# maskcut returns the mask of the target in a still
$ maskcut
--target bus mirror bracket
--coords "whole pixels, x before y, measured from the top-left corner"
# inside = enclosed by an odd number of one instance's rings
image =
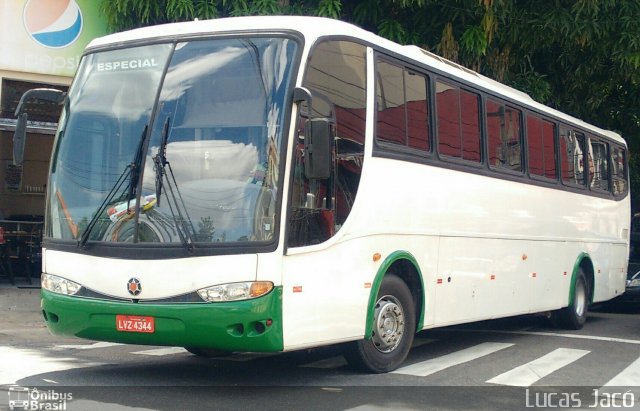
[[[311,112],[310,108],[312,107],[312,95],[309,89],[302,87],[296,87],[294,90],[294,103],[299,104],[299,110],[300,114],[307,118],[311,117]],[[299,103],[303,103],[302,102],[306,103],[307,113],[302,113],[303,106]]]
[[[305,174],[308,179],[326,179],[330,177],[331,173],[331,159],[333,135],[332,134],[333,127],[330,119],[324,118],[314,118],[307,121],[305,125],[305,143],[304,147],[305,163]]]
[[[27,90],[22,96],[15,111],[15,115],[17,119],[16,127],[13,138],[13,165],[22,165],[24,157],[24,152],[26,136],[26,132],[28,117],[25,111],[25,105],[29,99],[41,100],[55,103],[56,104],[62,104],[67,94],[57,89],[41,88]]]

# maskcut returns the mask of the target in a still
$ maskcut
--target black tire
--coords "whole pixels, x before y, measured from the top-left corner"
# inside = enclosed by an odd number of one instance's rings
[[[415,309],[412,296],[406,284],[398,276],[391,274],[387,274],[382,281],[374,311],[373,325],[373,332],[371,338],[357,341],[350,343],[345,347],[344,354],[349,364],[356,369],[376,373],[385,373],[395,369],[405,361],[412,344],[416,329]],[[384,328],[387,334],[382,333]]]
[[[220,350],[214,349],[204,348],[188,347],[184,347],[187,351],[197,356],[207,358],[223,357],[233,354],[229,351]]]
[[[551,320],[554,325],[561,328],[575,330],[581,329],[584,325],[587,318],[590,299],[590,294],[589,285],[582,267],[580,267],[576,277],[573,289],[572,301],[569,306],[551,313]]]

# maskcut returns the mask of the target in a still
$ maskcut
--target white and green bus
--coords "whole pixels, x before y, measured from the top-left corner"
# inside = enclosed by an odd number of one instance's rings
[[[414,46],[401,46],[344,22],[311,17],[247,17],[162,25],[115,34],[94,40],[87,48],[63,106],[51,163],[43,244],[42,311],[49,330],[55,334],[122,343],[180,346],[203,357],[229,351],[278,352],[342,343],[350,363],[375,373],[393,370],[403,362],[418,330],[529,313],[548,313],[560,325],[576,329],[585,323],[589,304],[610,299],[624,292],[629,245],[630,210],[626,143],[621,137],[533,101],[530,97]]]

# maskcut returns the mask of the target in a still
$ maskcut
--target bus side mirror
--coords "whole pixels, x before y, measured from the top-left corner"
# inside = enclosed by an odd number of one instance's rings
[[[307,120],[305,127],[305,145],[304,149],[305,161],[305,174],[308,179],[326,179],[330,177],[331,173],[332,153],[333,129],[331,121],[326,118],[316,118]]]
[[[15,116],[17,117],[17,121],[13,139],[13,165],[19,165],[23,164],[26,135],[26,129],[28,117],[24,109],[26,102],[30,99],[42,100],[60,104],[65,100],[66,93],[56,89],[40,88],[26,91],[22,96],[15,111]]]

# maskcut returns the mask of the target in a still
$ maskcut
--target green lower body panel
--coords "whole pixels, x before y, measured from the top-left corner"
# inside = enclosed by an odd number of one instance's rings
[[[228,351],[270,352],[283,350],[282,323],[282,287],[276,287],[272,292],[263,297],[243,301],[219,303],[192,303],[170,304],[139,303],[93,299],[61,295],[44,290],[41,293],[41,304],[46,324],[51,333],[55,335],[72,336],[94,340],[134,344],[210,348]],[[155,329],[153,333],[116,331],[116,315],[149,316],[154,318]]]

